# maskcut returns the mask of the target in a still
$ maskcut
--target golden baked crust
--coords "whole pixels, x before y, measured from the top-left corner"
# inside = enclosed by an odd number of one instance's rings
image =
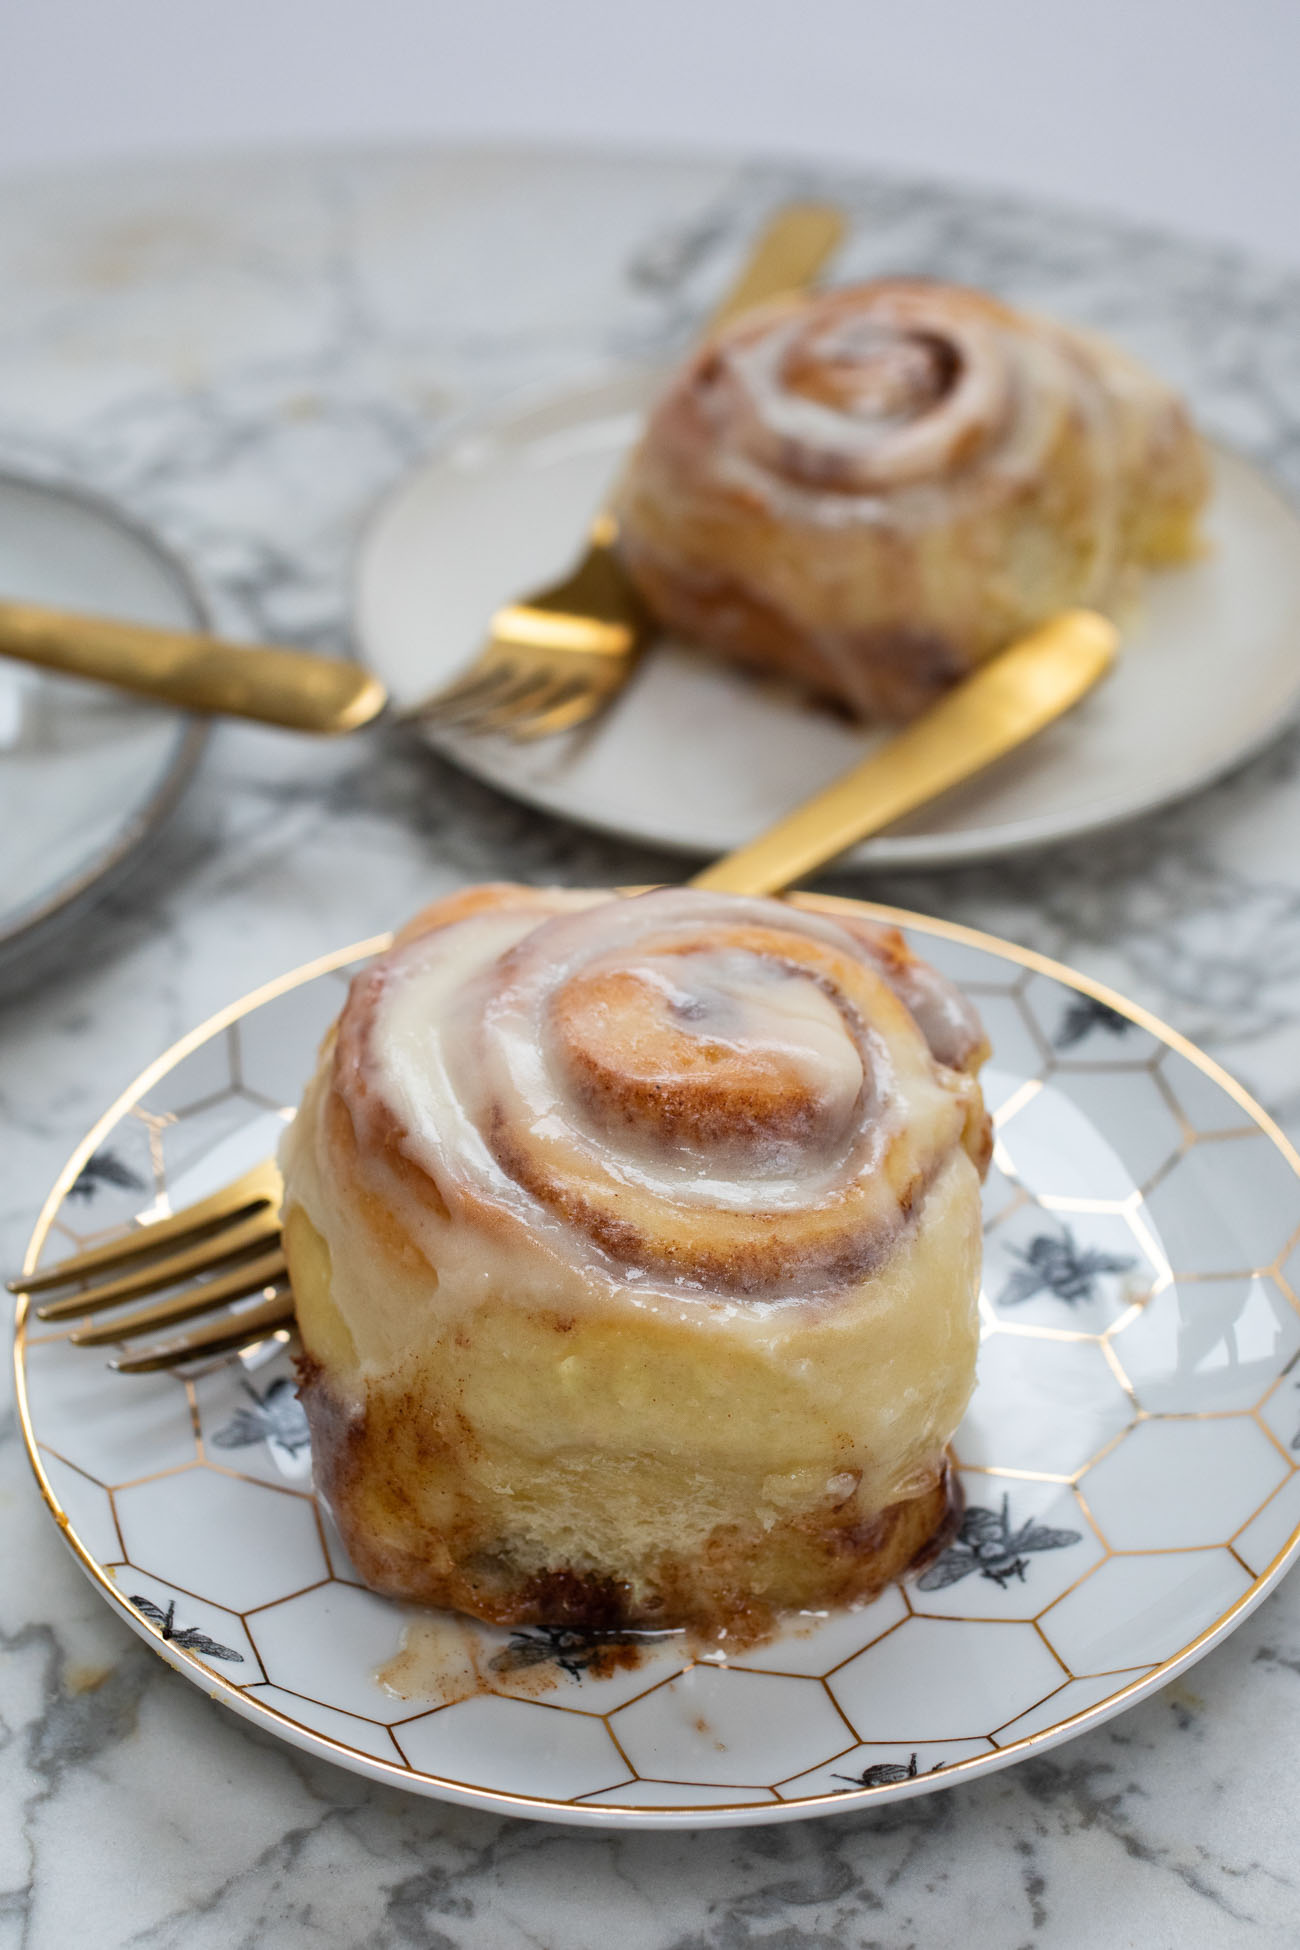
[[[979,1257],[979,1182],[990,1140],[975,1073],[987,1049],[974,1012],[890,930],[811,896],[780,904],[678,889],[633,897],[497,886],[428,908],[355,983],[286,1145],[286,1241],[305,1352],[301,1371],[317,1476],[361,1575],[377,1589],[506,1623],[681,1625],[752,1637],[778,1613],[874,1596],[932,1539],[950,1504],[944,1449],[973,1385]]]
[[[682,366],[654,411],[616,499],[622,558],[655,614],[690,641],[805,682],[863,717],[910,718],[981,659],[1061,609],[1083,604],[1113,610],[1139,567],[1192,556],[1209,478],[1201,445],[1176,395],[1107,342],[966,289],[918,279],[889,279],[771,305],[726,328]]]

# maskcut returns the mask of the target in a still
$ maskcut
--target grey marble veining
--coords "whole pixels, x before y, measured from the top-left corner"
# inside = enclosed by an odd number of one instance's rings
[[[1105,327],[1186,387],[1206,428],[1251,452],[1300,497],[1300,281],[1216,250],[1016,202],[910,184],[774,168],[461,153],[392,152],[84,172],[0,187],[0,465],[103,489],[162,532],[197,569],[225,628],[326,647],[345,641],[348,561],[369,505],[455,420],[510,388],[557,383],[608,359],[675,348],[722,284],[755,216],[792,189],[830,191],[855,219],[844,270],[938,270]],[[605,1950],[830,1950],[830,1946],[1287,1945],[1300,1940],[1300,1581],[1293,1580],[1183,1681],[1096,1733],[991,1778],[867,1816],[684,1836],[593,1834],[488,1817],[376,1787],[245,1728],[168,1670],[110,1614],[64,1552],[30,1482],[10,1409],[0,1423],[0,1755],[0,1950],[92,1946]],[[515,806],[391,735],[324,747],[253,729],[221,727],[186,804],[147,860],[0,1005],[0,1260],[15,1263],[39,1203],[73,1143],[145,1061],[220,1004],[308,957],[384,927],[442,888],[489,874],[574,883],[671,875],[674,863],[587,835]],[[1300,1136],[1300,736],[1292,732],[1234,778],[1155,818],[1076,847],[983,868],[839,884],[1006,934],[1100,975],[1205,1044]]]

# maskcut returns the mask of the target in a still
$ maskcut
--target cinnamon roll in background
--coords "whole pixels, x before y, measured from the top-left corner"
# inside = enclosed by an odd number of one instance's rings
[[[800,897],[781,903],[678,889],[626,896],[501,885],[472,889],[431,906],[355,982],[286,1142],[286,1242],[304,1347],[301,1375],[317,1477],[361,1576],[377,1590],[506,1624],[671,1627],[753,1638],[781,1611],[871,1597],[934,1537],[947,1512],[945,1449],[973,1388],[980,1256],[980,1184],[990,1140],[976,1073],[987,1049],[976,1014],[951,985],[850,904]]]
[[[1193,554],[1209,477],[1201,445],[1176,395],[1112,345],[967,288],[896,278],[782,302],[751,313],[704,344],[677,373],[652,415],[616,498],[623,560],[654,613],[689,641],[805,682],[864,718],[907,719],[989,654],[1065,607],[1115,608],[1140,565],[1180,562]]]

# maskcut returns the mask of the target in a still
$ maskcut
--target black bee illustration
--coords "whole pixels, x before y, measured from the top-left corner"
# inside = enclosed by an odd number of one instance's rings
[[[999,1511],[976,1506],[967,1507],[957,1539],[916,1580],[921,1591],[941,1590],[977,1572],[1004,1588],[1013,1577],[1023,1583],[1028,1566],[1028,1554],[1065,1547],[1080,1541],[1081,1533],[1071,1529],[1050,1529],[1030,1519],[1017,1531],[1012,1530],[1009,1514],[1009,1500],[1005,1495]]]
[[[214,1658],[233,1663],[244,1663],[243,1655],[236,1650],[220,1644],[196,1627],[174,1628],[176,1601],[170,1601],[165,1611],[152,1601],[140,1595],[131,1595],[129,1601],[143,1616],[158,1627],[163,1639],[208,1658]]]
[[[613,1647],[637,1645],[654,1641],[662,1635],[653,1632],[615,1631],[588,1634],[562,1627],[538,1627],[512,1632],[508,1645],[491,1658],[490,1666],[493,1671],[508,1673],[551,1662],[575,1679],[581,1680],[583,1674],[599,1663],[604,1652]]]
[[[305,1412],[297,1395],[295,1383],[287,1377],[282,1376],[271,1381],[263,1394],[245,1379],[240,1384],[252,1403],[251,1407],[237,1409],[229,1422],[212,1436],[214,1446],[225,1448],[249,1447],[264,1441],[276,1443],[293,1456],[310,1445],[310,1435]]]
[[[1071,1048],[1086,1039],[1094,1028],[1101,1029],[1115,1037],[1123,1037],[1135,1027],[1131,1019],[1121,1014],[1099,999],[1078,993],[1068,1004],[1053,1038],[1053,1046],[1059,1050]]]
[[[1047,1233],[1036,1235],[1026,1249],[1007,1247],[1009,1255],[1020,1262],[1005,1284],[995,1303],[1000,1306],[1016,1306],[1046,1290],[1070,1306],[1095,1298],[1095,1285],[1099,1275],[1129,1272],[1137,1263],[1135,1257],[1079,1247],[1071,1229],[1063,1225],[1059,1234]]]
[[[846,1782],[852,1788],[870,1788],[916,1778],[918,1774],[918,1755],[913,1751],[907,1766],[896,1763],[879,1763],[866,1767],[860,1775],[850,1776],[836,1773],[831,1778]],[[930,1773],[941,1771],[945,1763],[939,1762],[926,1771]]]
[[[110,1149],[106,1148],[93,1154],[69,1189],[68,1197],[84,1202],[92,1200],[101,1186],[105,1185],[124,1190],[144,1192],[147,1188],[144,1180]]]

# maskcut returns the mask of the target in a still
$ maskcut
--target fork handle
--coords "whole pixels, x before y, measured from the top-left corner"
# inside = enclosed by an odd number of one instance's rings
[[[1062,612],[985,663],[876,752],[778,822],[764,834],[693,877],[691,886],[749,895],[781,893],[839,857],[849,847],[971,777],[1044,728],[1082,697],[1112,664],[1119,635],[1108,619],[1088,610]]]
[[[171,630],[24,603],[0,602],[0,652],[45,669],[110,684],[192,711],[237,716],[290,729],[326,734],[352,731],[378,717],[388,698],[377,677],[354,663],[268,645],[233,645],[206,634]]]
[[[811,201],[783,206],[769,220],[747,258],[738,277],[708,320],[704,336],[710,336],[747,310],[782,295],[807,288],[839,246],[847,229],[844,214],[832,205]]]

